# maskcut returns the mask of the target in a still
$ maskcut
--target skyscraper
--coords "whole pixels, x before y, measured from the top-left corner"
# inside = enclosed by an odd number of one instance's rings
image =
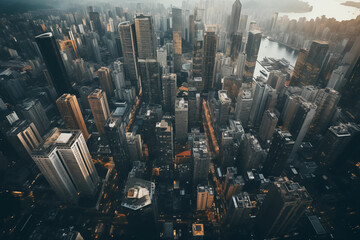
[[[200,93],[196,88],[192,87],[190,87],[188,93],[188,104],[189,112],[188,110],[189,124],[190,128],[195,126],[200,122],[201,106],[201,100]]]
[[[288,159],[292,151],[295,142],[292,137],[292,136],[289,132],[278,129],[277,128],[273,135],[273,139],[270,148],[269,152],[265,161],[263,171],[266,177],[271,176],[275,176],[279,177],[283,171],[286,165]]]
[[[31,152],[40,145],[43,140],[34,124],[26,121],[17,121],[13,126],[6,134],[9,141],[12,146],[24,162],[31,160]]]
[[[232,10],[230,18],[229,30],[228,32],[229,36],[231,36],[238,31],[240,20],[241,11],[242,5],[240,1],[241,0],[237,0],[233,3],[232,8]]]
[[[119,32],[120,36],[122,50],[124,59],[125,75],[129,80],[130,78],[131,85],[135,87],[139,92],[140,88],[140,84],[138,75],[137,58],[137,52],[135,32],[134,25],[133,25],[128,21],[124,22],[121,22],[118,27]]]
[[[138,60],[139,66],[139,75],[141,79],[141,85],[142,89],[143,99],[145,102],[150,103],[161,104],[161,99],[162,95],[161,92],[161,82],[160,67],[158,62],[154,59],[140,59]]]
[[[244,77],[243,81],[248,83],[252,81],[256,63],[260,46],[262,34],[260,31],[256,30],[251,30],[249,33],[246,48],[246,60],[245,64]]]
[[[252,107],[251,108],[249,119],[250,123],[254,126],[258,126],[259,125],[262,118],[262,116],[265,110],[267,98],[268,98],[269,87],[265,84],[260,82],[257,82],[254,94]]]
[[[109,117],[106,122],[104,127],[107,139],[108,139],[110,148],[114,159],[116,169],[122,173],[126,175],[131,166],[129,159],[129,154],[128,147],[126,139],[125,130],[125,126],[124,122],[122,122],[120,118]]]
[[[56,42],[55,38],[51,32],[49,32],[36,36],[35,39],[40,50],[49,73],[53,85],[58,95],[62,95],[62,94],[71,92],[71,83],[66,71],[65,66],[61,57],[58,46]]]
[[[202,72],[204,91],[208,91],[212,88],[213,88],[215,73],[214,74],[215,68],[215,61],[217,49],[217,36],[215,32],[213,31],[206,31],[204,35],[203,57],[203,63]]]
[[[30,122],[34,123],[34,124],[41,135],[45,134],[48,129],[49,129],[50,125],[49,119],[48,119],[44,109],[39,100],[37,99],[26,99],[18,106],[20,110],[20,111],[24,118]]]
[[[310,196],[305,187],[302,187],[297,183],[290,181],[281,182],[273,183],[265,199],[260,208],[259,212],[256,217],[256,221],[255,230],[259,239],[276,237],[280,238],[287,234],[291,227],[295,225],[303,215],[305,211],[312,201]]]
[[[175,102],[175,139],[177,144],[181,144],[185,143],[188,137],[188,101],[187,101],[183,98],[177,98]]]
[[[207,180],[210,167],[210,157],[207,146],[206,141],[205,134],[193,130],[190,134],[189,132],[189,138],[188,138],[191,151],[194,169],[193,175],[193,179],[194,183],[198,183],[202,181]]]
[[[91,93],[88,97],[89,104],[92,112],[97,129],[99,133],[99,134],[104,135],[105,133],[104,126],[107,120],[110,116],[110,112],[107,99],[106,97],[106,93],[100,89],[97,89]]]
[[[76,202],[78,197],[78,193],[88,195],[92,195],[95,193],[99,178],[92,160],[84,138],[80,131],[76,130],[60,130],[55,128],[49,136],[37,149],[32,152],[32,157],[35,162],[53,189],[63,201],[67,201]]]
[[[229,120],[229,116],[231,105],[231,99],[229,98],[226,90],[219,90],[218,93],[218,97],[220,102],[219,121],[217,124],[220,126],[225,126],[228,120]]]
[[[355,62],[353,69],[349,70],[349,77],[347,82],[344,87],[342,92],[341,105],[344,108],[350,113],[349,115],[355,116],[355,117],[359,122],[360,120],[360,114],[358,110],[360,105],[360,93],[359,95],[360,89],[360,55]],[[359,40],[359,45],[360,43],[360,38]]]
[[[171,125],[171,122],[168,122],[163,119],[161,121],[156,123],[155,132],[156,142],[157,142],[156,146],[158,149],[157,153],[158,155],[156,161],[155,159],[155,163],[158,167],[164,165],[168,165],[172,166],[173,162],[174,152],[173,133],[173,129]]]
[[[214,199],[214,192],[212,187],[208,186],[198,185],[197,188],[197,211],[203,211],[211,207],[213,203]]]
[[[173,37],[174,57],[174,68],[175,72],[180,72],[182,68],[182,9],[174,8],[172,8],[172,23]]]
[[[107,96],[110,97],[114,95],[114,88],[112,80],[111,81],[110,69],[106,67],[100,67],[102,68],[98,69],[97,73],[99,77],[99,79],[100,85],[102,90],[105,91]]]
[[[274,31],[276,27],[278,17],[279,13],[278,12],[274,12],[276,13],[273,13],[269,27],[269,29],[270,33]]]
[[[337,105],[340,99],[340,94],[336,90],[328,88],[326,88],[318,91],[314,103],[316,104],[317,108],[316,113],[312,122],[309,130],[309,134],[323,134],[329,126],[331,120],[336,110]]]
[[[242,44],[242,40],[243,36],[242,33],[236,33],[236,32],[231,35],[231,44],[230,53],[231,59],[232,61],[236,61],[238,58],[240,51],[241,53]]]
[[[265,155],[265,152],[260,145],[258,139],[253,135],[249,133],[246,133],[244,139],[244,143],[242,147],[242,156],[239,162],[238,163],[239,167],[239,171],[243,173],[250,170],[254,169],[258,169],[260,164],[263,160]]]
[[[156,36],[154,30],[154,26],[152,17],[141,14],[137,15],[134,19],[136,34],[136,38],[138,55],[139,59],[156,59],[156,53],[157,41]]]
[[[231,197],[229,201],[229,208],[225,217],[224,221],[227,231],[231,231],[234,232],[238,230],[240,229],[238,228],[246,229],[246,225],[250,225],[251,218],[254,214],[255,209],[255,205],[253,205],[249,195],[247,192],[242,192],[232,196]]]
[[[137,161],[142,161],[143,159],[142,138],[141,140],[141,134],[135,134],[131,132],[127,132],[126,134],[126,138],[129,151],[132,162]]]
[[[103,30],[99,15],[99,13],[98,12],[90,11],[89,14],[90,21],[92,22],[93,30],[97,32],[100,36],[104,34],[104,30]]]
[[[280,93],[284,89],[286,80],[286,74],[284,74],[279,70],[274,70],[270,72],[267,83],[270,86],[278,92]]]
[[[264,143],[266,143],[271,140],[274,133],[274,131],[278,121],[278,119],[274,112],[272,112],[268,110],[266,110],[263,115],[259,130],[259,136],[260,140]]]
[[[253,102],[251,91],[249,90],[243,89],[245,90],[240,90],[239,95],[238,94],[235,110],[235,119],[241,122],[245,128],[248,124],[248,123]]]
[[[332,126],[327,130],[316,151],[314,157],[316,161],[322,165],[334,165],[338,159],[338,158],[343,152],[343,151],[351,139],[352,135],[349,128],[349,125],[345,124],[341,124],[336,126]]]
[[[311,123],[315,115],[317,109],[316,105],[306,101],[306,100],[299,96],[294,96],[290,102],[287,113],[285,114],[286,122],[284,122],[284,129],[289,131],[292,135],[295,141],[294,147],[291,155],[289,160],[292,160],[300,146],[303,140],[307,133]]]
[[[175,107],[175,102],[177,91],[177,78],[176,74],[166,74],[162,75],[162,98],[164,110],[165,111],[172,113],[174,111]]]
[[[320,72],[320,71],[329,48],[328,42],[320,41],[313,41],[310,47],[310,50],[301,49],[295,66],[291,80],[290,85],[295,86],[300,86],[315,85],[317,82]]]
[[[72,129],[80,129],[86,141],[89,137],[89,134],[85,124],[85,122],[78,103],[77,99],[75,95],[68,94],[64,94],[59,98],[57,99],[56,103],[63,120],[67,128]]]
[[[122,92],[123,89],[131,85],[129,79],[126,79],[125,77],[124,66],[122,62],[120,61],[114,61],[113,65],[114,67],[113,71],[111,73],[114,84],[115,89],[115,93],[117,100],[124,99]]]
[[[204,54],[203,50],[204,40],[203,32],[202,30],[198,30],[194,33],[196,33],[194,37],[194,41],[193,60],[193,78],[202,77],[203,63],[203,58]],[[200,89],[198,90],[203,90],[203,87]]]

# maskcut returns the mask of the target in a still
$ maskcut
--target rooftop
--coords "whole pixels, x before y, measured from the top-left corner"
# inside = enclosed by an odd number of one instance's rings
[[[125,187],[125,191],[127,194],[124,198],[121,204],[124,207],[128,208],[132,210],[138,210],[151,204],[152,202],[153,196],[155,189],[155,183],[141,179],[135,178],[130,178],[127,182]]]
[[[195,237],[198,236],[204,236],[204,228],[203,224],[193,224],[192,227],[193,236]]]
[[[43,143],[35,150],[33,151],[32,155],[44,155],[48,154],[56,147],[70,147],[80,135],[82,131],[78,130],[61,130],[57,128],[54,128]]]

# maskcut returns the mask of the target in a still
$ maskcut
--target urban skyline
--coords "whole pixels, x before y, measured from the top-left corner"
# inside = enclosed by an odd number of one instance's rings
[[[360,178],[360,1],[317,0],[262,1],[258,0],[185,0],[180,2],[171,0],[117,1],[107,0],[73,2],[69,1],[18,0],[0,2],[0,239],[18,240],[157,239],[172,240],[283,239],[360,239],[360,210],[358,206]]]

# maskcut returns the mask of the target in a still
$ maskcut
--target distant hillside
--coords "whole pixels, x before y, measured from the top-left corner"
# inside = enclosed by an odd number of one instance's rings
[[[293,13],[298,13],[311,12],[312,10],[312,6],[311,6],[306,2],[299,0],[272,0],[268,1],[258,0],[253,0],[245,2],[244,3],[243,5],[245,9],[263,9],[280,12],[286,13],[295,12]]]
[[[345,6],[348,6],[358,8],[360,9],[360,2],[348,1],[347,1],[343,3],[340,3]]]

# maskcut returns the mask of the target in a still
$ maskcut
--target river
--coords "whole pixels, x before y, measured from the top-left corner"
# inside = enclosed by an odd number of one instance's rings
[[[258,61],[262,61],[264,57],[271,57],[277,59],[285,58],[289,63],[290,61],[290,65],[295,66],[296,61],[298,56],[298,51],[292,49],[276,42],[268,40],[269,39],[263,38],[262,38],[259,50],[258,57]],[[260,76],[261,75],[260,70],[263,70],[262,66],[258,63],[257,62],[254,73],[254,77]]]

